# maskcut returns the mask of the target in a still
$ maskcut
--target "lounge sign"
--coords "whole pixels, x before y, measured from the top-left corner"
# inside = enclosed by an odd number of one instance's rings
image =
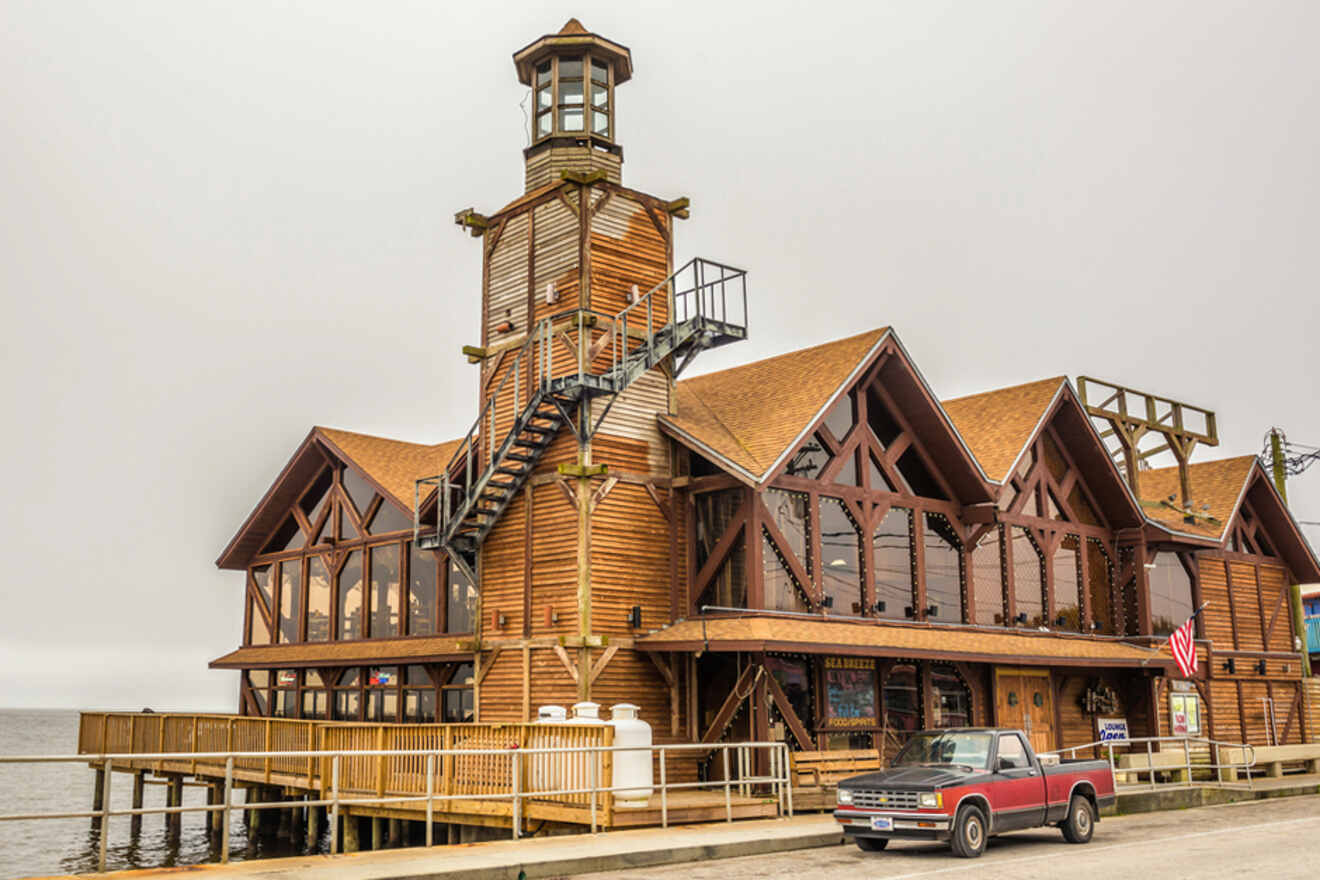
[[[827,727],[842,728],[868,728],[878,726],[878,716],[876,708],[876,673],[874,661],[863,658],[841,657],[825,657],[824,662],[825,722]]]
[[[1129,738],[1129,730],[1126,718],[1097,718],[1098,741],[1103,742],[1127,742]]]

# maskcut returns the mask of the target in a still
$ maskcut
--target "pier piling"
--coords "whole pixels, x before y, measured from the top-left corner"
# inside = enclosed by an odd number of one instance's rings
[[[402,823],[400,819],[388,819],[388,846],[392,848],[400,847],[402,834]]]
[[[95,778],[93,795],[92,800],[92,812],[99,812],[103,810],[104,804],[104,789],[106,772],[102,767],[95,770]],[[100,828],[100,817],[93,817],[91,823],[93,828]]]
[[[315,848],[319,837],[320,815],[321,811],[321,807],[308,807],[306,821],[306,833],[304,842],[305,846],[309,851]]]
[[[343,852],[348,853],[360,851],[359,825],[359,821],[357,817],[349,815],[342,816],[343,828]]]
[[[377,817],[371,819],[372,825],[371,848],[374,852],[383,848],[385,827],[384,826],[384,819]]]
[[[183,777],[179,774],[170,774],[167,791],[167,806],[174,807],[182,806],[183,798]],[[170,833],[176,835],[181,831],[182,814],[178,813],[166,814],[166,826]]]

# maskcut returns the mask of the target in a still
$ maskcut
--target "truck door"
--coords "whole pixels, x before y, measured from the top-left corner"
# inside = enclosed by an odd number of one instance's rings
[[[991,805],[994,812],[992,830],[997,832],[1043,825],[1046,799],[1045,780],[1018,733],[999,734],[994,778],[990,787],[992,792]]]

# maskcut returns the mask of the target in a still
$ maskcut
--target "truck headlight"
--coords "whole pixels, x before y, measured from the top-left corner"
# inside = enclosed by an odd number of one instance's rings
[[[848,805],[853,804],[853,793],[849,790],[840,788],[837,792],[837,804]]]
[[[918,794],[918,805],[920,808],[933,809],[942,807],[942,792],[924,792]]]

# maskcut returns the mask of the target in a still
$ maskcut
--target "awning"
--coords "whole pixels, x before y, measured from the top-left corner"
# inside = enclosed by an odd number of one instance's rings
[[[1168,653],[1111,638],[1067,634],[823,618],[752,613],[754,614],[686,619],[657,632],[635,639],[636,649],[646,651],[787,652],[946,660],[1034,666],[1066,666],[1145,667],[1163,670],[1174,662]]]
[[[261,668],[325,667],[471,661],[472,650],[463,650],[464,644],[470,644],[470,639],[459,640],[452,636],[359,640],[339,642],[315,642],[243,647],[210,662],[208,667],[224,669]]]

